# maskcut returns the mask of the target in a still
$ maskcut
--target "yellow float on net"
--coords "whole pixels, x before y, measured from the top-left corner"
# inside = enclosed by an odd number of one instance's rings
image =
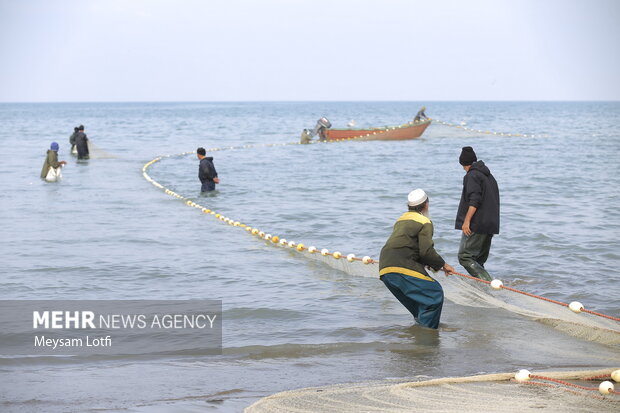
[[[257,228],[253,228],[251,231],[251,234],[254,235],[258,234],[259,230]]]
[[[304,244],[303,243],[299,243],[296,248],[298,252],[299,250],[300,252],[304,250],[305,248]]]
[[[339,252],[337,251],[332,254],[332,256],[336,259],[340,259],[342,256],[343,255]]]
[[[215,217],[219,219],[221,215],[218,213],[214,215],[216,216]]]
[[[279,241],[280,240],[278,236],[273,236],[271,239],[272,242],[274,243],[278,243]]]
[[[252,228],[248,226],[245,227],[246,231],[251,232]]]

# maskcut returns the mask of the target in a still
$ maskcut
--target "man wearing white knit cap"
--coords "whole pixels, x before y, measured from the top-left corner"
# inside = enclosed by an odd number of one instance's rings
[[[444,299],[443,290],[440,284],[427,273],[426,266],[436,271],[441,269],[448,275],[454,272],[454,268],[445,262],[441,256],[435,251],[432,239],[433,235],[433,225],[429,217],[429,200],[427,194],[421,189],[417,189],[408,194],[408,212],[404,213],[396,222],[392,234],[381,251],[380,260],[380,278],[396,298],[410,311],[417,323],[430,328],[438,329]]]

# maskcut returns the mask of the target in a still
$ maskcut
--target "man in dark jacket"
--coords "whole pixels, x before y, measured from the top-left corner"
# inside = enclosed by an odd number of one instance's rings
[[[74,131],[70,137],[71,151],[70,151],[72,154],[76,144],[76,138],[79,132],[79,128],[78,127],[74,127]]]
[[[463,231],[458,256],[460,263],[472,276],[490,281],[491,277],[485,269],[484,265],[488,257],[493,235],[499,233],[500,215],[500,200],[497,182],[483,161],[478,161],[475,153],[472,147],[463,147],[459,161],[466,173],[463,182],[462,194],[456,217],[455,229]]]
[[[215,184],[219,184],[219,180],[218,175],[213,163],[213,157],[206,157],[206,150],[201,147],[197,149],[197,156],[200,161],[199,166],[199,171],[198,176],[202,184],[201,188],[201,192],[206,192],[215,190]]]
[[[454,272],[454,268],[445,262],[441,256],[435,251],[432,239],[433,233],[433,225],[428,216],[429,202],[426,194],[422,189],[417,189],[408,194],[408,204],[409,212],[404,213],[396,222],[392,234],[381,251],[380,258],[380,278],[397,299],[409,310],[419,324],[431,328],[438,328],[444,299],[443,290],[440,284],[427,273],[425,267],[429,267],[436,271],[440,269],[444,270],[447,275]]]
[[[78,132],[75,138],[75,142],[78,154],[78,159],[89,159],[88,139],[84,131],[84,126],[80,125],[78,128]]]
[[[414,122],[419,122],[423,120],[427,120],[428,118],[425,113],[426,108],[424,105],[417,113],[415,117],[414,118]]]

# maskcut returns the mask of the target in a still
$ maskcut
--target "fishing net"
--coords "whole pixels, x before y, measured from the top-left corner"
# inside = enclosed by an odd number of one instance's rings
[[[534,297],[528,296],[504,289],[494,290],[488,285],[464,278],[457,275],[445,276],[442,270],[431,276],[442,284],[446,298],[454,303],[465,306],[489,308],[499,308],[528,317],[572,336],[586,340],[608,345],[620,345],[620,322],[583,312],[578,314],[573,312],[566,307]],[[334,258],[333,253],[322,254],[320,249],[312,254],[306,249],[299,253],[305,258],[323,263],[333,268],[354,276],[378,278],[379,265],[375,263],[365,264],[357,257],[352,261],[347,260],[345,255],[338,259]],[[289,247],[280,245],[281,249]]]
[[[487,285],[456,276],[445,277],[441,275],[436,278],[441,282],[446,296],[450,301],[462,305],[476,307],[499,308],[528,317],[575,337],[586,340],[609,345],[620,345],[620,324],[616,321],[587,313],[574,313],[566,307],[534,297],[529,296],[502,289],[494,290]]]
[[[448,122],[438,119],[433,119],[432,126],[426,134],[427,138],[435,135],[447,137],[475,137],[490,136],[513,137],[527,138],[528,137],[546,137],[548,135],[540,134],[509,132],[501,132],[488,130],[470,126],[465,122],[454,123]]]
[[[592,391],[579,390],[552,383],[536,381],[520,384],[513,381],[514,372],[457,378],[447,378],[406,383],[380,382],[351,385],[340,385],[318,388],[303,389],[278,393],[264,398],[245,409],[245,413],[310,412],[452,412],[458,411],[499,412],[531,411],[560,412],[610,412],[620,410],[620,397],[616,394],[604,396]],[[603,372],[599,371],[565,372],[546,372],[545,376],[566,380],[577,380]],[[611,370],[603,370],[609,374]]]
[[[88,140],[89,155],[90,159],[113,159],[117,158],[117,156],[104,150],[95,144],[94,144],[92,140]]]
[[[487,285],[455,275],[446,278],[441,272],[433,277],[442,284],[447,299],[457,304],[473,307],[500,308],[528,317],[568,334],[582,339],[609,345],[620,345],[620,322],[584,312],[577,314],[572,312],[565,306],[538,298],[503,289],[493,290]],[[287,248],[305,258],[320,262],[351,275],[373,278],[378,278],[378,264],[373,262],[366,264],[358,257],[347,257],[346,253],[323,251],[319,248],[310,250],[308,245],[302,248],[298,245],[265,239],[268,244],[282,248]],[[165,190],[168,194],[184,200],[190,206],[199,208],[203,207],[182,196],[167,189],[148,176],[146,169],[163,158],[159,157],[144,165],[143,170],[145,178],[154,185]],[[462,126],[437,121],[449,129],[474,133],[498,133],[473,130]],[[221,216],[214,211],[209,212],[233,225],[233,220]],[[254,235],[267,238],[265,234],[255,229]],[[507,134],[499,133],[499,135],[516,136],[533,136],[535,135]],[[178,156],[188,155],[194,152],[186,152]],[[232,148],[215,148],[211,151]],[[275,146],[273,144],[259,146]],[[252,229],[243,225],[248,230]]]

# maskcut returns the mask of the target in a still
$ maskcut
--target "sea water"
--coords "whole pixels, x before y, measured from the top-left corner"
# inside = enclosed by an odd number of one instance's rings
[[[143,180],[141,165],[158,156],[206,148],[295,141],[323,115],[339,128],[355,119],[358,127],[396,125],[409,121],[424,103],[431,117],[478,130],[536,135],[528,138],[475,133],[433,123],[420,139],[400,142],[359,142],[250,148],[212,153],[221,182],[216,193],[201,197],[195,156],[165,158],[148,170],[152,177],[167,187],[229,217],[303,244],[377,258],[395,220],[405,211],[407,192],[422,187],[429,194],[436,250],[454,266],[461,233],[453,228],[464,172],[457,161],[462,146],[472,146],[497,179],[501,195],[501,233],[494,238],[487,270],[506,284],[564,302],[579,300],[589,309],[620,316],[620,104],[612,102],[554,103],[423,102],[232,103],[112,103],[0,104],[0,141],[5,152],[0,165],[2,184],[0,299],[221,299],[223,303],[223,354],[218,356],[88,357],[0,357],[0,411],[87,411],[95,409],[133,411],[239,411],[257,399],[279,391],[319,385],[389,379],[408,380],[520,370],[615,367],[620,363],[619,348],[580,340],[510,311],[445,303],[439,332],[420,328],[378,279],[352,276],[285,249],[275,248],[176,200]],[[69,134],[82,123],[90,140],[115,158],[78,162],[69,153]],[[60,142],[59,159],[68,161],[61,183],[47,183],[38,178],[50,142]],[[0,331],[1,342],[12,338]]]

